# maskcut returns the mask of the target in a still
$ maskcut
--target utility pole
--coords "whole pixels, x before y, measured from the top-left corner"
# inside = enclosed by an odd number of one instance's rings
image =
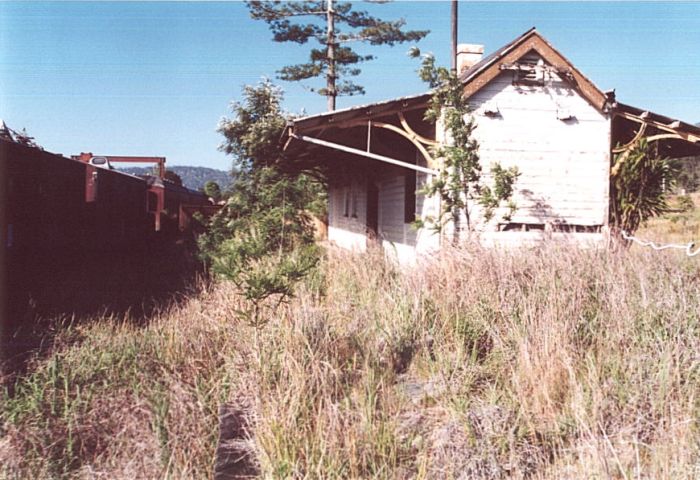
[[[327,10],[326,14],[327,18],[327,56],[328,62],[327,85],[327,107],[329,111],[334,111],[336,107],[336,98],[337,94],[336,89],[336,81],[335,38],[334,27],[335,13],[333,9],[333,0],[327,0]]]
[[[457,55],[458,33],[458,0],[451,0],[451,25],[452,37],[451,48],[452,46],[451,55],[451,72],[456,75],[457,73]]]

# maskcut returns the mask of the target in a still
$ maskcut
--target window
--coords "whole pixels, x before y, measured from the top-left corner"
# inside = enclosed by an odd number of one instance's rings
[[[357,218],[358,196],[358,185],[354,183],[353,183],[351,187],[351,206],[352,218]]]
[[[348,217],[350,213],[350,188],[348,187],[344,187],[343,190],[343,216]]]
[[[416,218],[416,170],[408,170],[404,177],[405,184],[404,189],[404,223],[413,223]]]

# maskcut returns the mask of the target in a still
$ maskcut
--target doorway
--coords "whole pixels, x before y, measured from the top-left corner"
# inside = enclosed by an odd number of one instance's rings
[[[367,200],[366,223],[366,232],[368,239],[376,240],[378,237],[378,218],[379,196],[379,191],[374,181],[368,180],[367,185]]]

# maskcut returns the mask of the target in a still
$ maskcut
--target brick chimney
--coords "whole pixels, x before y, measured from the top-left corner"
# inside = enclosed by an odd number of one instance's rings
[[[479,44],[459,44],[457,47],[457,73],[460,74],[480,61],[484,52],[484,46]]]

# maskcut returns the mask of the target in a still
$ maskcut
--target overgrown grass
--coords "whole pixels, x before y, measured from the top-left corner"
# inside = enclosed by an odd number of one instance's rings
[[[652,218],[642,227],[638,233],[643,236],[658,243],[687,243],[691,241],[700,243],[700,191],[687,195],[671,197],[670,206],[673,211],[659,218]]]
[[[700,262],[671,252],[582,250],[552,246],[511,253],[470,248],[449,251],[410,271],[399,272],[377,253],[359,256],[331,251],[322,268],[301,287],[296,299],[270,313],[267,324],[258,331],[235,317],[241,301],[227,284],[219,284],[139,328],[115,318],[100,319],[87,326],[66,327],[48,356],[36,360],[11,397],[3,397],[0,475],[10,478],[202,478],[212,475],[219,405],[225,401],[248,413],[250,443],[264,478],[696,478],[700,475]]]

